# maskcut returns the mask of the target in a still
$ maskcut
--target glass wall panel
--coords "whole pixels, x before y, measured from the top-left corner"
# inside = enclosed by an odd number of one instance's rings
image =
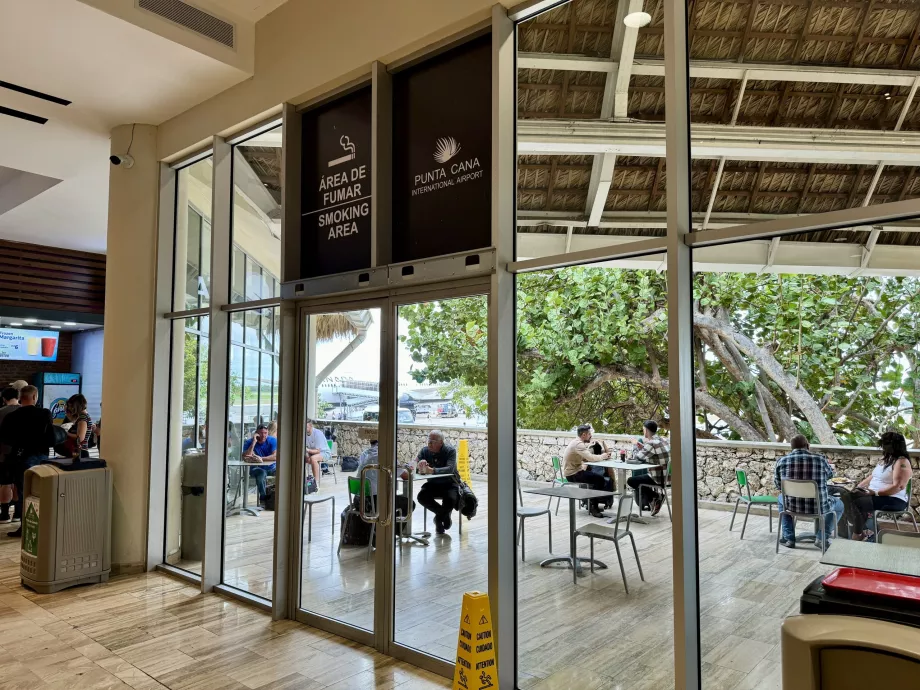
[[[276,296],[273,284],[280,276],[281,185],[282,181],[281,156],[281,126],[256,136],[234,147],[233,168],[234,194],[233,217],[233,261],[232,302],[264,299]]]
[[[377,464],[377,420],[379,408],[381,330],[381,309],[368,309],[312,315],[308,322],[309,341],[306,392],[307,415],[311,425],[307,427],[305,474],[317,482],[318,492],[310,492],[310,485],[304,486],[305,505],[300,606],[307,611],[371,631],[374,627],[375,565],[373,550],[377,530],[360,515],[361,482],[356,464],[360,457],[369,464]],[[364,478],[364,515],[373,517],[377,509],[377,470],[370,470]],[[343,508],[345,512],[346,536],[342,530]]]
[[[518,481],[517,608],[520,687],[557,687],[574,682],[581,687],[634,689],[674,687],[672,541],[669,470],[670,460],[668,388],[667,275],[661,269],[663,254],[620,261],[520,275],[517,280],[518,349],[517,354],[517,471]]]
[[[206,475],[205,447],[207,436],[206,426],[208,367],[208,336],[201,330],[198,318],[172,321],[171,379],[168,422],[166,528],[164,554],[164,562],[200,574],[204,532],[204,487]]]
[[[877,545],[879,531],[898,527],[888,514],[877,523],[870,516],[874,508],[902,509],[917,504],[917,484],[910,485],[920,454],[920,389],[916,385],[920,363],[920,234],[903,230],[887,232],[886,242],[867,249],[855,234],[834,230],[694,249],[694,355],[696,375],[696,463],[699,530],[700,609],[704,688],[781,686],[781,627],[785,618],[800,611],[800,597],[834,568],[822,564],[821,525],[807,519],[781,527],[775,518],[781,505],[802,513],[825,512],[829,559],[837,565],[849,565],[834,555],[836,542],[856,538],[872,560],[882,564],[885,534]],[[805,480],[818,492],[820,509],[814,500],[782,499],[782,481]],[[880,495],[854,493],[859,485]],[[901,525],[915,519],[900,513]],[[840,519],[849,504],[853,511]]]
[[[464,591],[488,591],[488,523],[489,517],[487,461],[488,303],[485,295],[399,306],[398,331],[395,510],[401,542],[395,553],[395,642],[452,662],[456,660],[457,630]]]
[[[702,2],[695,5],[689,13],[690,101],[694,158],[691,191],[694,223],[699,229],[735,226],[781,217],[857,208],[910,198],[920,191],[916,162],[902,155],[920,150],[920,114],[914,92],[918,65],[915,37],[920,29],[920,15],[912,8],[875,3],[829,4],[817,0],[763,4]],[[644,119],[653,114],[663,77],[656,75],[641,78],[645,85],[631,87],[645,104],[635,115]],[[838,234],[864,244],[872,229],[860,228]],[[884,145],[899,130],[897,151]],[[731,129],[745,127],[743,137]]]
[[[274,478],[277,467],[277,402],[272,396],[275,385],[275,364],[279,355],[277,347],[269,348],[251,347],[245,337],[241,322],[259,321],[263,318],[273,320],[277,307],[232,314],[231,322],[229,379],[228,383],[227,506],[224,533],[224,583],[264,598],[271,598],[274,524]]]
[[[177,311],[208,306],[210,297],[211,208],[212,196],[212,162],[209,157],[179,170],[176,176],[177,181],[174,273],[173,308]]]
[[[518,110],[517,227],[516,258],[520,260],[612,246],[665,234],[665,159],[663,69],[664,2],[631,3],[627,0],[572,0],[517,25],[517,102]],[[634,61],[655,65],[655,76],[634,70]],[[645,19],[635,16],[624,22],[632,7],[648,13]],[[623,153],[610,153],[610,145],[617,146]]]

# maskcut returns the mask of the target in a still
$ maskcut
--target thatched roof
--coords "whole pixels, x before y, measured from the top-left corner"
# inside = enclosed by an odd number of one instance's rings
[[[912,87],[884,82],[892,70],[920,70],[920,1],[904,0],[689,0],[691,61],[713,61],[732,66],[796,65],[879,70],[876,84],[748,80],[739,108],[737,125],[781,128],[894,130]],[[876,164],[759,162],[727,160],[711,212],[769,216],[830,211],[863,205],[876,171]],[[611,51],[617,12],[617,0],[574,0],[519,25],[518,54],[553,54],[617,60],[617,50]],[[519,68],[518,111],[521,119],[600,121],[607,74],[601,71]],[[518,163],[518,211],[567,212],[574,219],[586,220],[593,155],[521,155]],[[645,213],[666,211],[664,159],[618,156],[604,211]],[[740,79],[690,78],[691,122],[729,125],[741,85]],[[632,74],[629,84],[626,121],[661,122],[665,117],[664,77]],[[872,192],[871,205],[920,196],[920,183],[914,166],[885,166]],[[634,60],[663,60],[663,6],[661,0],[646,0],[644,10],[653,16],[650,26],[639,30]],[[692,208],[695,213],[707,212],[719,161],[695,159],[692,164]],[[903,118],[902,131],[920,131],[920,97],[918,93]],[[885,232],[878,242],[920,245],[920,233]],[[629,235],[628,228],[594,229],[595,234]],[[520,232],[546,232],[546,226],[521,225]],[[661,234],[654,228],[636,232],[643,235]],[[574,233],[592,232],[576,226]]]
[[[352,338],[357,334],[357,330],[354,324],[346,314],[340,314],[322,314],[317,317],[317,339],[321,342],[326,342],[342,338]]]

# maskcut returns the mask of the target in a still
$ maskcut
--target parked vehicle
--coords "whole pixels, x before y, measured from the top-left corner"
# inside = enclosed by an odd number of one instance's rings
[[[430,404],[425,403],[421,403],[416,405],[415,409],[416,417],[425,416],[423,417],[428,417],[431,415],[432,407]]]
[[[379,405],[371,405],[366,407],[363,414],[363,421],[379,422]],[[415,419],[411,411],[408,409],[400,407],[397,412],[397,423],[402,424],[409,423],[413,423]]]
[[[457,409],[455,404],[448,402],[443,403],[439,403],[437,407],[437,417],[457,417],[458,415]]]

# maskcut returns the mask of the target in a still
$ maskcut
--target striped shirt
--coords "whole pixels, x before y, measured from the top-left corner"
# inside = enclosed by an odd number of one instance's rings
[[[834,471],[830,466],[825,456],[811,452],[803,448],[794,450],[777,461],[774,472],[774,483],[776,488],[782,490],[782,479],[811,480],[816,481],[822,512],[826,514],[833,509],[827,491],[827,481],[834,476]],[[814,499],[807,499],[792,497],[784,497],[784,508],[791,512],[811,514],[817,513]]]
[[[643,439],[642,444],[635,447],[632,454],[632,460],[657,466],[648,469],[649,476],[660,486],[665,486],[667,467],[670,461],[670,448],[667,442],[656,434],[649,439]]]

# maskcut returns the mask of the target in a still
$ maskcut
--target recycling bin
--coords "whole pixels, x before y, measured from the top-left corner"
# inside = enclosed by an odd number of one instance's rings
[[[207,457],[204,452],[194,451],[183,456],[182,481],[181,552],[183,560],[196,562],[203,560],[205,514],[205,488],[207,476]]]
[[[79,464],[66,468],[52,464],[44,464],[26,470],[24,481],[21,552],[21,583],[40,593],[53,593],[74,585],[105,582],[109,579],[111,566],[112,471],[96,460],[91,469],[79,469]]]

